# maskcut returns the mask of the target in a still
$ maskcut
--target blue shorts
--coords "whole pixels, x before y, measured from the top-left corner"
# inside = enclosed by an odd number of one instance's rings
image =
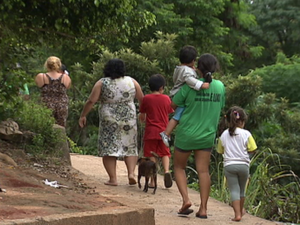
[[[173,117],[174,120],[179,121],[181,117],[183,112],[184,112],[185,108],[186,107],[178,107],[175,109],[175,113]]]

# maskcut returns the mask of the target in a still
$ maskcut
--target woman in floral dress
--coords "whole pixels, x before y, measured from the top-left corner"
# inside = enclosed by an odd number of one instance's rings
[[[132,185],[136,184],[134,172],[137,161],[138,152],[137,149],[137,129],[136,110],[134,102],[135,98],[141,103],[144,95],[138,82],[129,76],[125,76],[125,65],[123,61],[119,59],[112,59],[105,65],[104,72],[105,77],[96,82],[88,99],[84,107],[79,120],[79,125],[83,128],[86,124],[86,116],[98,100],[100,102],[99,109],[99,154],[103,159],[103,163],[110,179],[104,184],[114,186],[118,185],[117,180],[116,168],[117,158],[124,157],[127,168],[129,184]]]

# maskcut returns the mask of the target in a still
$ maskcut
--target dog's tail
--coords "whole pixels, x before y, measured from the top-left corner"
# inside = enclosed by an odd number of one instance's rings
[[[156,153],[152,151],[150,153],[158,160],[160,158],[157,153]]]
[[[159,171],[161,168],[161,164],[160,166],[161,162],[161,157],[156,153],[152,151],[150,152],[155,158],[156,164],[155,162],[157,170]]]

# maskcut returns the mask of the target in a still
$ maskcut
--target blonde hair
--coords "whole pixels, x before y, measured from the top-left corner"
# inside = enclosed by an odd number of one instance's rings
[[[62,64],[60,59],[59,58],[54,56],[50,56],[46,61],[44,65],[45,69],[47,69],[47,71],[55,71],[59,72],[61,69]]]

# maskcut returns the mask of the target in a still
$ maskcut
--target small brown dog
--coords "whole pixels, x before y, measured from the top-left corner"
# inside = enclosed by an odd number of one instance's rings
[[[143,191],[146,192],[148,191],[149,185],[149,181],[152,176],[153,179],[155,184],[153,192],[153,194],[155,194],[157,187],[157,167],[156,163],[152,161],[148,158],[140,158],[138,161],[138,187],[141,188],[141,185],[140,180],[143,175],[145,178],[145,185]]]

